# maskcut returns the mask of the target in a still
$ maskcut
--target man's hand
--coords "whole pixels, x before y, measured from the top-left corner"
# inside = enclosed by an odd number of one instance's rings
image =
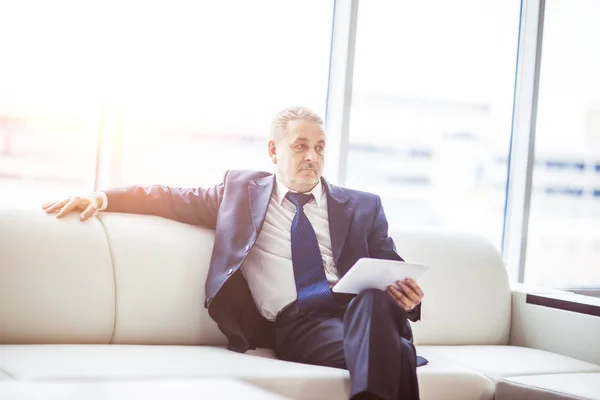
[[[102,205],[102,196],[99,194],[93,194],[91,195],[82,197],[80,196],[73,196],[61,201],[50,202],[42,205],[42,207],[48,214],[57,213],[56,217],[59,218],[74,210],[83,210],[79,220],[84,221],[92,216],[96,214],[96,213]]]
[[[399,286],[391,285],[389,286],[386,291],[397,303],[407,311],[414,309],[421,301],[424,296],[423,292],[417,283],[410,279],[406,279],[406,281],[398,281],[395,283]]]

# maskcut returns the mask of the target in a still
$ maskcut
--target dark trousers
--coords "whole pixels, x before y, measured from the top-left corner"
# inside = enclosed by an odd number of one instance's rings
[[[357,295],[347,306],[337,311],[313,314],[309,316],[303,315],[294,303],[280,314],[276,322],[276,354],[280,359],[303,363],[348,369],[351,377],[351,390],[350,399],[371,398],[412,400],[420,398],[416,370],[416,353],[405,310],[397,304],[382,290],[369,289]]]

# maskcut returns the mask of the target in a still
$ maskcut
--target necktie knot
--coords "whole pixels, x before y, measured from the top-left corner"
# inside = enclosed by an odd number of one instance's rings
[[[291,192],[287,192],[286,197],[287,198],[295,205],[297,209],[302,207],[309,201],[314,198],[312,194],[307,194]]]

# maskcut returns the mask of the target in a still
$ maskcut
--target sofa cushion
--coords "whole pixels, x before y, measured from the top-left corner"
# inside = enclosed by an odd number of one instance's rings
[[[49,216],[41,210],[0,209],[0,343],[110,343],[114,327],[115,307],[114,277],[109,248],[102,224],[96,218],[81,224],[74,214],[61,219]]]
[[[578,400],[583,399],[600,400],[600,373],[576,373],[574,374],[555,374],[505,378],[497,384],[496,400]]]
[[[494,382],[479,372],[431,355],[428,359],[429,363],[417,369],[421,400],[437,399],[444,400],[456,399],[464,400],[471,399],[475,400],[494,399],[494,393],[495,389]]]
[[[208,272],[214,240],[214,231],[158,217],[109,213],[99,215],[104,227],[111,250],[114,268],[116,300],[116,319],[112,344],[227,345],[227,340],[210,317],[204,306],[205,291],[204,284]]]
[[[347,399],[350,383],[348,372],[344,370],[281,361],[276,359],[271,351],[261,349],[243,354],[231,352],[221,347],[199,346],[66,345],[0,345],[0,367],[18,380],[113,379],[140,379],[217,378],[227,377],[242,380],[279,394],[295,399]],[[423,400],[434,399],[493,399],[494,383],[480,373],[442,359],[431,357],[429,365],[418,368],[418,376]]]
[[[481,372],[495,381],[499,380],[505,377],[531,375],[589,372],[600,372],[600,366],[557,354],[529,348],[513,346],[417,346],[417,352],[426,358],[434,357],[450,361]]]
[[[477,234],[439,229],[427,229],[407,228],[389,233],[394,239],[399,254],[407,261],[428,264],[432,266],[419,282],[425,294],[423,301],[421,321],[412,325],[416,345],[507,345],[509,341],[511,310],[511,293],[506,269],[498,250],[485,238]]]

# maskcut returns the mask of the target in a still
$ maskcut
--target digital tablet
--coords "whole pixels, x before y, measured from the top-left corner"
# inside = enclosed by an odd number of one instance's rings
[[[395,284],[396,281],[409,278],[416,281],[430,268],[427,265],[398,261],[369,258],[360,258],[352,267],[339,281],[332,289],[333,292],[340,293],[352,293],[357,294],[363,290],[373,288],[384,290],[390,285]]]

